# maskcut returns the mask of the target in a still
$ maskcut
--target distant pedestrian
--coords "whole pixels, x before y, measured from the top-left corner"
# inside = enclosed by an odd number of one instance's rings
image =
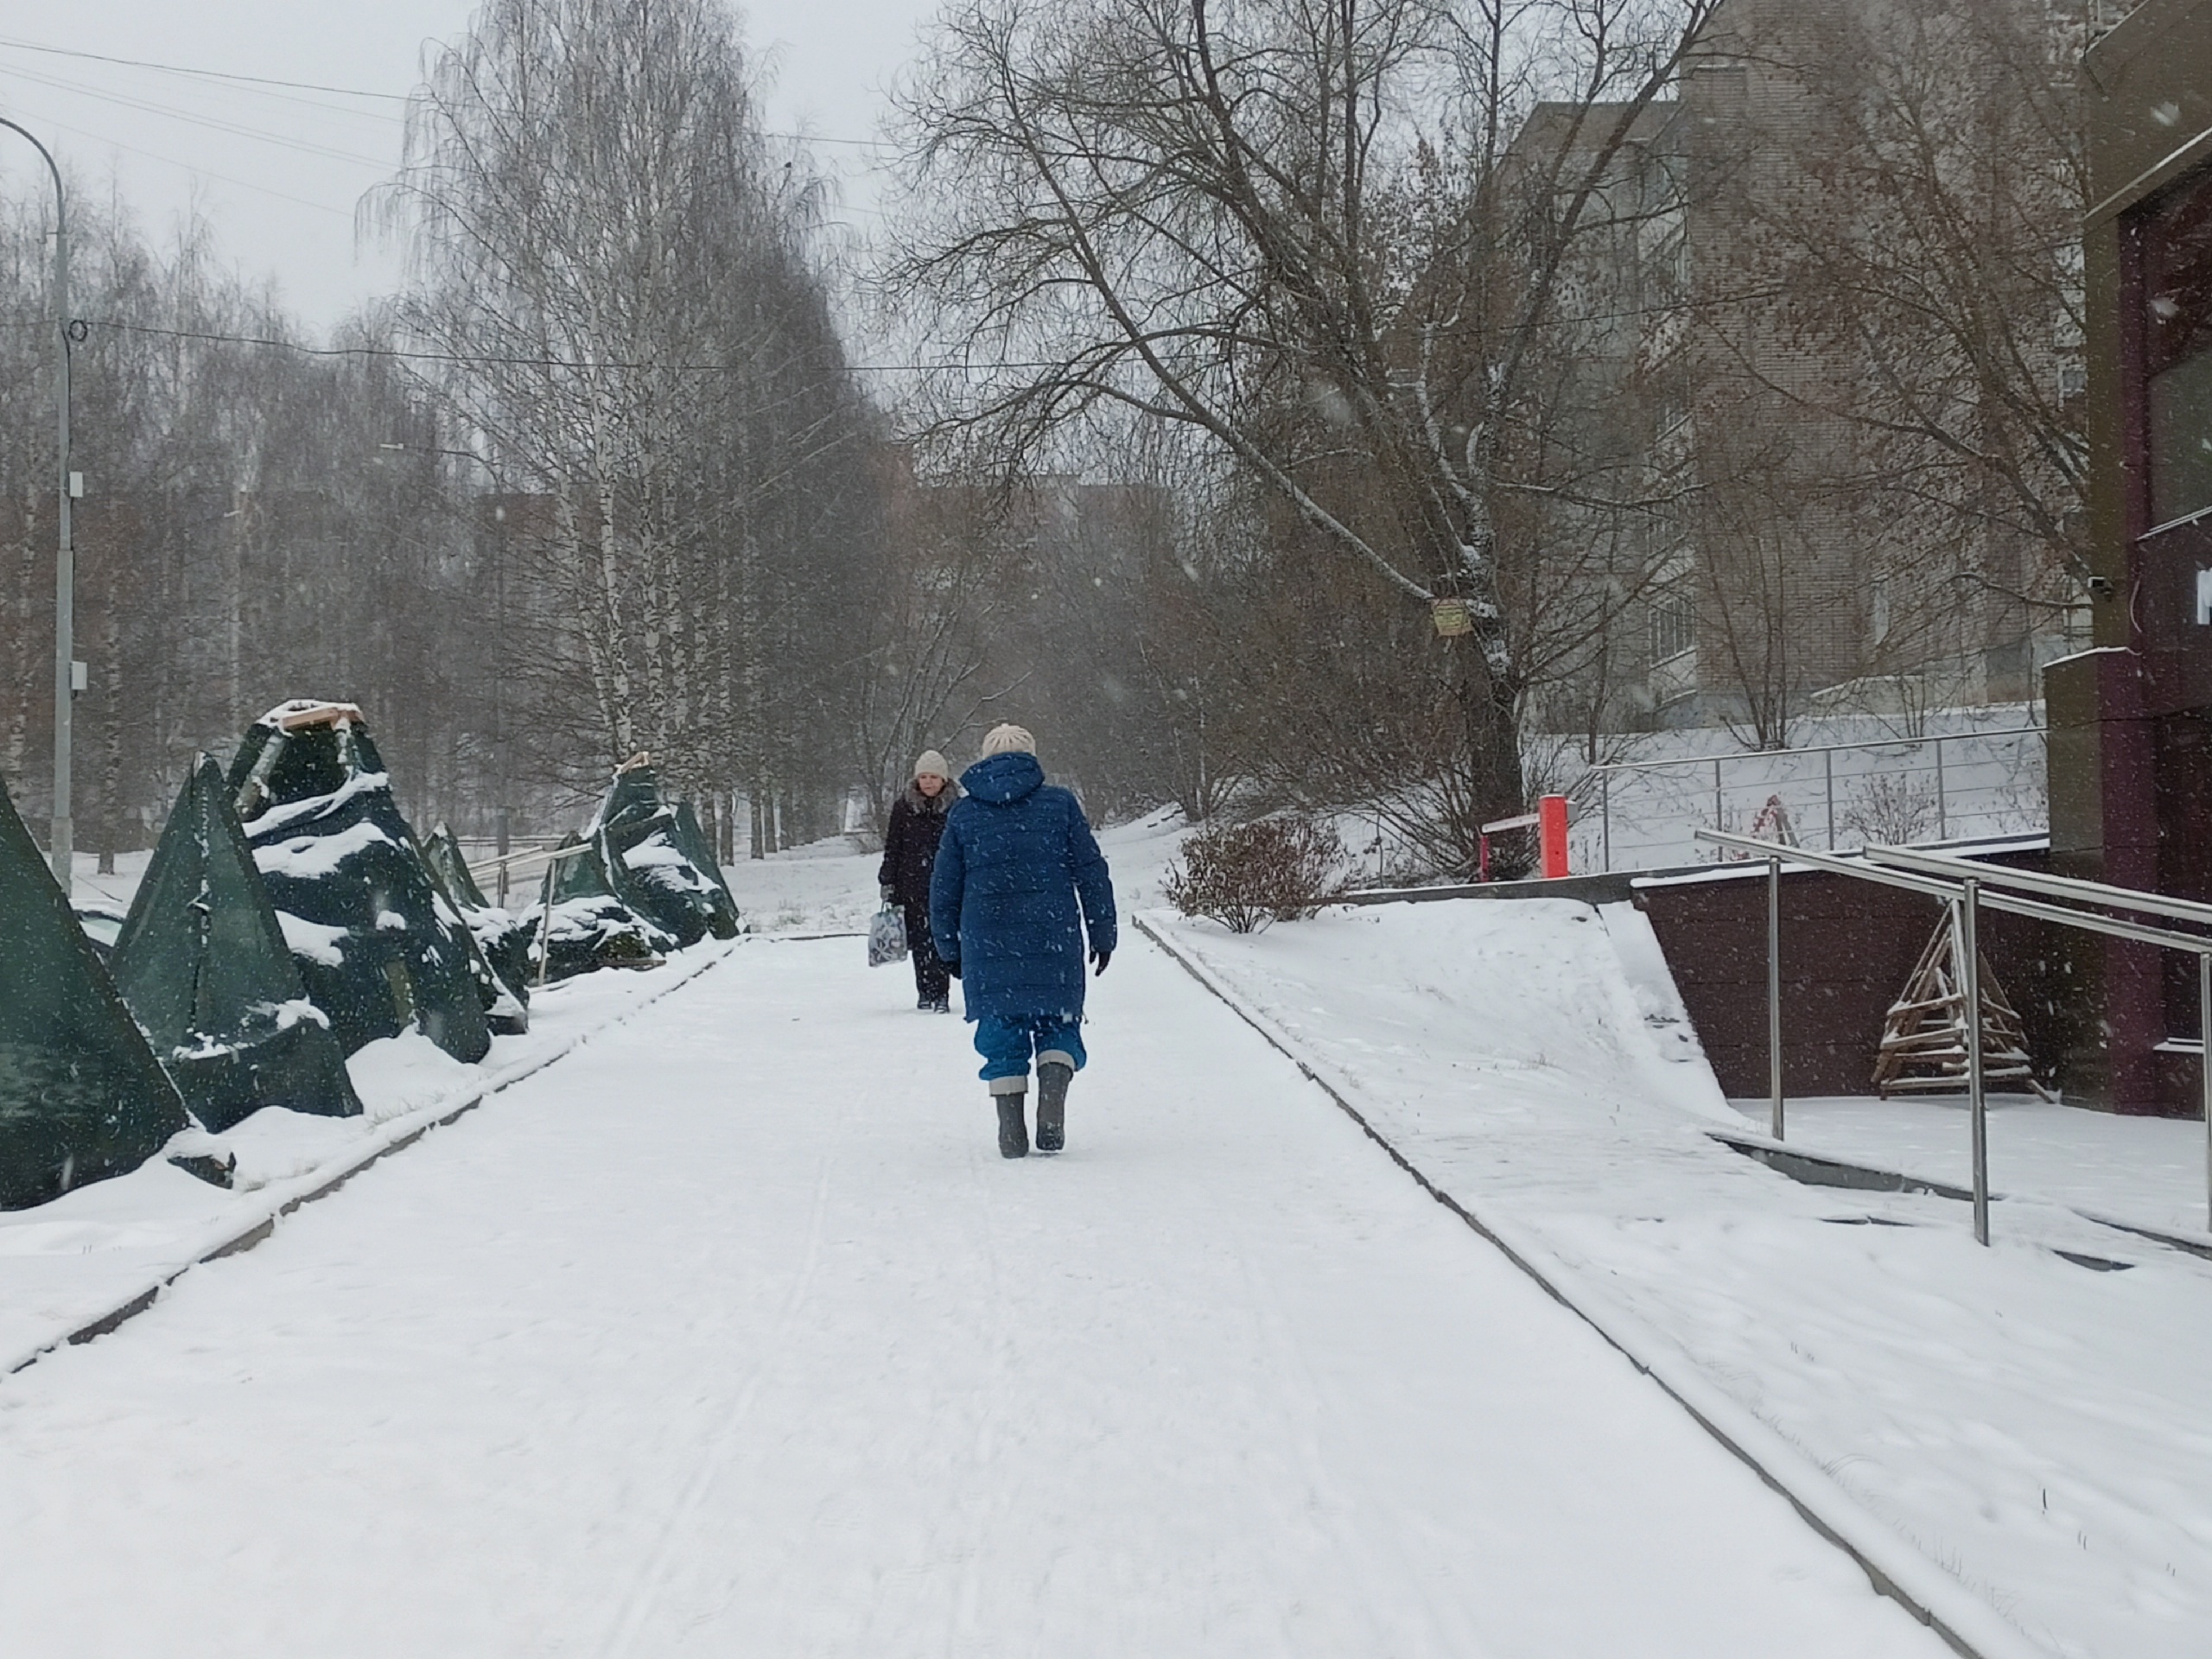
[[[883,899],[902,910],[918,994],[918,1008],[929,1012],[949,1013],[949,975],[931,939],[929,912],[931,875],[948,811],[960,793],[950,779],[950,766],[942,753],[931,748],[918,758],[911,783],[893,804],[879,874]]]
[[[1116,916],[1107,863],[1072,793],[1047,785],[1029,731],[1002,724],[985,735],[981,759],[959,779],[966,795],[948,815],[931,888],[931,925],[938,953],[963,981],[965,1015],[976,1025],[975,1046],[986,1062],[980,1072],[998,1109],[1000,1152],[1009,1159],[1028,1152],[1026,1097],[1033,1054],[1038,1077],[1037,1150],[1052,1154],[1063,1148],[1067,1087],[1087,1058],[1081,1040],[1086,931],[1089,959],[1102,975],[1117,943]]]

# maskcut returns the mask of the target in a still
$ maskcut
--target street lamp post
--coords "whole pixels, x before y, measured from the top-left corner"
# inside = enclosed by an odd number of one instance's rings
[[[13,121],[0,117],[0,125],[20,135],[36,149],[52,176],[55,195],[54,301],[58,407],[58,466],[59,485],[54,674],[54,774],[50,854],[52,869],[66,897],[72,887],[72,727],[73,683],[73,548],[72,522],[73,485],[71,466],[71,397],[69,268],[65,194],[60,173],[52,154],[31,132]]]

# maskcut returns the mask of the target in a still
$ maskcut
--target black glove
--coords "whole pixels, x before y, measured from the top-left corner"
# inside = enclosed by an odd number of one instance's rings
[[[1095,949],[1090,953],[1090,960],[1094,965],[1095,976],[1103,976],[1111,959],[1112,952],[1110,949]]]
[[[895,890],[892,885],[886,883],[880,885],[880,894],[882,903],[887,906],[893,905],[896,901]]]
[[[941,965],[951,978],[957,979],[961,977],[961,964],[957,959],[941,959]]]

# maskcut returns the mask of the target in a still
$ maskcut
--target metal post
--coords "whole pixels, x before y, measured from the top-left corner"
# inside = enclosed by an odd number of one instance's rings
[[[2212,951],[2199,953],[2199,991],[2201,1096],[2206,1120],[2206,1166],[2208,1204],[2208,1224],[2212,1224]]]
[[[44,144],[19,124],[0,118],[0,125],[22,136],[36,149],[53,178],[56,209],[54,299],[55,319],[59,500],[58,504],[54,666],[54,782],[49,858],[54,875],[67,898],[72,888],[72,724],[73,687],[73,559],[71,429],[71,308],[66,196],[57,163]]]
[[[1780,890],[1781,861],[1777,855],[1768,859],[1768,975],[1770,1108],[1770,1134],[1777,1141],[1785,1139],[1784,1103],[1782,1036],[1780,944]]]
[[[1834,781],[1834,777],[1833,748],[1823,749],[1825,784],[1827,840],[1826,849],[1831,851],[1835,850]]]
[[[65,898],[73,887],[73,817],[74,666],[73,662],[73,486],[71,430],[70,295],[68,245],[59,182],[57,179],[56,257],[57,369],[60,382],[58,432],[60,499],[55,590],[53,791],[49,854]]]
[[[1601,870],[1606,874],[1611,871],[1610,806],[1610,771],[1600,770],[1601,820]]]
[[[1938,736],[1934,740],[1937,821],[1937,837],[1938,841],[1948,839],[1947,794],[1943,761],[1943,737]]]
[[[1986,1125],[1978,938],[1979,880],[1967,879],[1955,906],[1955,918],[1964,1011],[1972,1138],[1972,1180],[1974,1234],[1977,1243],[1986,1246],[1989,1242]]]
[[[539,958],[535,987],[541,990],[545,987],[550,963],[550,931],[554,888],[553,876],[559,861],[556,859],[548,862],[542,889],[541,918],[537,940]]]

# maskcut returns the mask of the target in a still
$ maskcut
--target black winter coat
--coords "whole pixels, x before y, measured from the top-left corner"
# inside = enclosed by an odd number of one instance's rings
[[[960,792],[950,779],[933,800],[911,784],[893,804],[878,878],[879,885],[892,888],[894,901],[905,908],[926,909],[936,856],[947,813]]]

